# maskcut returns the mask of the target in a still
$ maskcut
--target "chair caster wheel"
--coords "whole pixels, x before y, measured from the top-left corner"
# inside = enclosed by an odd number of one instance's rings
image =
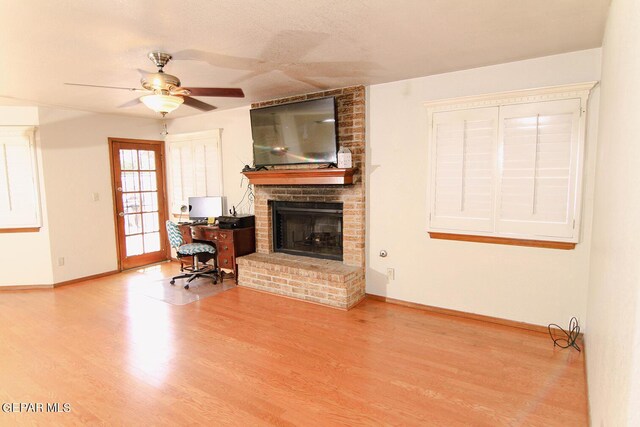
[[[175,280],[171,280],[170,283],[172,285],[176,284],[175,283]]]
[[[217,281],[214,280],[213,283],[215,285],[217,285]]]
[[[184,289],[189,289],[189,285],[188,284],[184,286]]]

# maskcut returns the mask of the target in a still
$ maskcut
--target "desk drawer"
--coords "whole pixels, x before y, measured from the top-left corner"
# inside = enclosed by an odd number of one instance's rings
[[[193,227],[190,227],[191,231],[191,235],[193,239],[202,240],[206,239],[205,238],[205,230],[200,227],[195,226],[191,226]]]
[[[233,240],[233,231],[222,231],[218,230],[217,232],[218,236],[218,240],[223,242],[227,242],[231,243]]]
[[[234,258],[231,253],[225,254],[219,253],[218,256],[218,265],[220,268],[233,269],[235,268],[234,262]]]
[[[193,238],[199,240],[212,241],[216,241],[220,238],[218,236],[219,230],[203,226],[196,226],[191,228],[191,233]]]
[[[234,250],[233,243],[228,241],[222,240],[218,240],[216,243],[217,250],[220,255],[224,255],[229,254],[230,256],[233,254]]]
[[[213,241],[217,240],[217,230],[209,229],[204,229],[203,232],[203,240]]]

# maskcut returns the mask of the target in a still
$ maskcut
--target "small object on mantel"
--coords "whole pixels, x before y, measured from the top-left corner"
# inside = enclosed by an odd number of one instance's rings
[[[257,185],[346,185],[353,184],[354,180],[354,175],[357,170],[356,168],[317,168],[313,169],[276,169],[261,171],[247,171],[242,173],[249,179],[250,184]]]
[[[339,150],[337,154],[338,162],[338,168],[351,168],[352,166],[352,157],[351,152],[347,147],[343,146],[339,149]]]

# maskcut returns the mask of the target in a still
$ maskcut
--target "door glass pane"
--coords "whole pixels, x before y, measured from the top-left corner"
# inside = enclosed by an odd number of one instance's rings
[[[153,151],[139,150],[139,170],[156,170],[155,163],[155,152]]]
[[[121,170],[138,170],[138,159],[137,150],[126,150],[120,149],[120,158]]]
[[[142,214],[144,229],[145,233],[151,232],[155,232],[159,231],[159,216],[157,212],[147,213]]]
[[[126,255],[129,256],[139,255],[143,253],[143,236],[140,234],[136,235],[130,236],[125,236],[126,242]]]
[[[131,192],[140,190],[139,185],[139,172],[121,172],[121,176],[122,186],[123,192]]]
[[[157,189],[156,172],[140,172],[140,177],[141,191],[156,191]]]
[[[147,212],[158,211],[158,207],[157,192],[151,192],[147,193],[141,193],[142,197],[142,212]]]
[[[158,232],[152,233],[144,234],[144,252],[147,253],[152,252],[156,252],[160,250],[160,235]]]
[[[160,231],[160,216],[158,204],[158,190],[155,152],[151,150],[119,149],[121,176],[123,221],[124,227],[126,256],[129,257],[161,251],[162,246]]]
[[[125,214],[130,213],[137,213],[141,212],[141,208],[140,193],[126,193],[122,195],[124,212]]]
[[[133,215],[125,215],[124,219],[125,229],[125,235],[137,234],[142,233],[142,214],[135,214]]]

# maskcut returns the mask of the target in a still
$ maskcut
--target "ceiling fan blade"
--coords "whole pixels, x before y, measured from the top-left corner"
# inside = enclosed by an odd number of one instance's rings
[[[240,70],[252,70],[266,62],[259,59],[251,58],[238,57],[191,49],[173,53],[172,55],[174,60],[193,60],[207,62],[212,65],[218,67]]]
[[[116,89],[132,91],[141,92],[149,92],[145,89],[133,88],[117,87],[111,86],[95,85],[87,84],[67,83],[63,83],[66,85],[78,86],[89,87],[103,88]]]
[[[136,98],[118,106],[117,108],[127,108],[135,106],[141,103],[140,99],[138,98]]]
[[[170,93],[170,95],[183,96],[189,96],[191,93],[187,88],[179,87],[178,88],[174,88],[169,91]]]
[[[284,72],[284,74],[293,79],[306,84],[317,89],[323,89],[323,90],[328,88],[329,87],[313,79],[287,71],[288,72]]]
[[[190,91],[190,96],[202,96],[225,97],[235,97],[242,98],[245,96],[243,91],[239,88],[201,88],[183,87]]]
[[[256,70],[231,82],[233,84],[238,84],[243,82],[247,80],[249,80],[264,74],[268,73],[270,70]]]
[[[198,100],[188,96],[184,96],[184,104],[202,111],[211,111],[217,108],[217,107]]]

